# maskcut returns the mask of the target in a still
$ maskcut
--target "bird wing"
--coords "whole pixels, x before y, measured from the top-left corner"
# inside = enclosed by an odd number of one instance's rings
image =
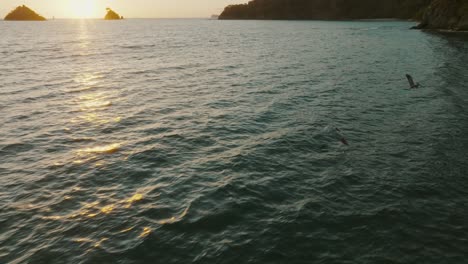
[[[411,88],[415,87],[415,84],[413,79],[411,75],[407,74],[406,75],[406,76],[411,87]]]

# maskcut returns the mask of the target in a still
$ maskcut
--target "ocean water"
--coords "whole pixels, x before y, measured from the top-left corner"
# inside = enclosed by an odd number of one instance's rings
[[[468,39],[466,34],[445,34],[407,30],[415,23],[396,21],[353,22],[166,20],[130,20],[121,21],[57,20],[42,23],[26,22],[0,22],[0,257],[0,263],[417,263],[466,263],[468,256]],[[423,87],[409,90],[405,73],[411,74]]]

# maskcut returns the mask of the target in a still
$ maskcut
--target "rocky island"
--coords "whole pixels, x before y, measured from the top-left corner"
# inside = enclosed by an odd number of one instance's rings
[[[103,18],[106,20],[119,20],[123,19],[123,16],[121,16],[111,9],[110,8],[106,8],[107,13],[105,17]]]
[[[398,19],[414,19],[422,22],[417,28],[438,29],[465,30],[468,26],[468,0],[462,0],[353,0],[253,0],[246,4],[233,5],[227,6],[219,17],[219,19],[247,19],[298,20],[341,20],[393,18]]]
[[[27,21],[45,21],[46,19],[42,16],[41,16],[23,4],[22,6],[19,6],[8,14],[6,16],[3,20],[8,20]]]

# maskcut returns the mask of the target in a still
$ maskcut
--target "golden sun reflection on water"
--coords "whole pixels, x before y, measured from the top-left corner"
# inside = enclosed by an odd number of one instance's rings
[[[78,86],[72,91],[73,95],[69,103],[71,112],[76,114],[71,118],[68,126],[64,128],[72,144],[76,144],[71,152],[74,156],[71,163],[76,165],[89,164],[96,167],[103,166],[109,162],[106,154],[112,154],[118,152],[124,144],[124,142],[103,142],[99,140],[105,135],[101,134],[102,128],[110,126],[121,121],[121,117],[113,113],[114,103],[118,98],[118,91],[108,89],[100,83],[105,79],[102,75],[90,73],[84,73],[76,76],[74,81]],[[136,192],[129,197],[116,201],[110,197],[105,201],[101,196],[98,201],[90,203],[81,203],[80,207],[69,212],[64,215],[43,216],[45,220],[72,222],[93,221],[99,222],[108,220],[111,218],[121,216],[135,204],[144,199],[144,194],[140,192]],[[117,232],[121,234],[129,232],[129,235],[141,238],[148,236],[153,230],[149,227],[142,227],[138,231],[137,226],[127,227],[127,228]],[[90,247],[101,247],[104,242],[111,239],[107,234],[107,237],[102,238],[78,238],[74,240],[76,242],[89,244]],[[69,203],[74,201],[74,197],[68,196],[63,198]],[[115,231],[109,230],[110,234]]]
[[[84,123],[89,123],[95,126],[112,123],[117,123],[121,121],[121,116],[112,116],[112,112],[105,111],[113,106],[116,96],[115,91],[96,91],[79,95],[72,99],[71,103],[74,108],[73,112],[81,112],[81,114],[71,118],[70,123],[77,125],[84,125]],[[97,82],[90,76],[79,78],[80,86],[87,87],[91,87]]]
[[[79,45],[81,53],[82,54],[87,51],[89,50],[89,46],[92,44],[90,38],[90,36],[88,28],[89,24],[86,21],[82,20],[80,22],[80,30],[78,35]]]
[[[92,101],[86,102],[82,104],[81,111],[98,110],[112,105],[112,102],[108,101],[103,101],[96,100]]]
[[[138,236],[141,238],[143,238],[149,235],[151,232],[152,231],[151,228],[147,227],[144,227],[142,233]]]
[[[94,247],[98,248],[96,247],[101,247],[101,244],[104,242],[108,240],[108,238],[102,238],[102,239],[94,244]]]
[[[111,154],[116,152],[121,148],[122,144],[120,143],[114,143],[112,144],[100,146],[90,147],[79,150],[78,149],[78,153],[82,154],[85,153],[91,153],[100,154],[98,153],[107,154]]]
[[[109,217],[110,214],[119,214],[119,211],[130,208],[134,204],[144,199],[144,194],[140,192],[136,192],[132,196],[110,204],[104,205],[100,201],[96,201],[89,203],[83,203],[81,208],[65,216],[55,216],[45,217],[43,219],[59,221],[75,221],[73,222],[87,221],[95,218],[99,216],[104,217]],[[149,226],[131,226],[116,232],[110,228],[107,232],[100,234],[100,238],[82,237],[73,238],[73,242],[87,245],[89,249],[102,247],[104,243],[111,243],[115,239],[119,239],[122,235],[136,237],[134,238],[143,239],[149,236],[155,229]],[[180,215],[163,220],[158,223],[161,225],[173,223],[181,220],[188,213],[189,207],[187,207]],[[105,221],[101,218],[98,218],[94,221]]]
[[[159,221],[158,223],[162,225],[175,223],[175,222],[179,221],[184,218],[187,215],[189,208],[188,206],[179,216],[175,217],[173,217]]]
[[[75,124],[79,124],[84,122],[93,124],[98,125],[102,125],[110,123],[118,123],[121,121],[121,117],[110,118],[106,118],[95,113],[86,113],[86,114],[78,116],[78,117],[71,119],[71,123]]]
[[[90,239],[86,238],[76,238],[78,239],[73,239],[74,242],[83,243],[93,243],[94,241]]]
[[[82,73],[84,74],[80,74],[73,79],[73,81],[81,85],[82,86],[88,87],[96,85],[99,83],[99,79],[103,78],[104,76],[100,74],[86,73]]]
[[[114,209],[115,206],[113,205],[109,205],[104,207],[101,209],[101,211],[102,213],[107,214],[111,213]]]
[[[93,159],[94,161],[94,157],[90,157],[90,158],[77,159],[72,161],[73,164],[78,165],[79,165],[91,162]]]
[[[103,92],[98,92],[94,93],[90,93],[79,97],[77,99],[79,105],[80,111],[89,112],[94,112],[98,110],[101,110],[110,106],[112,106],[112,102],[108,99],[111,97],[110,94],[107,94]]]
[[[130,204],[134,202],[139,201],[143,198],[143,195],[139,193],[138,193],[134,195],[129,199],[126,201]]]
[[[68,215],[62,216],[52,216],[44,217],[45,219],[54,220],[62,220],[66,219],[70,220],[78,218],[93,218],[99,215],[107,215],[112,213],[117,210],[128,209],[135,203],[142,200],[145,196],[141,193],[135,193],[132,197],[110,204],[102,206],[100,202],[96,201],[91,203],[84,203],[81,208],[72,213]],[[71,200],[71,196],[67,196],[63,199]]]
[[[126,233],[134,229],[134,227],[131,227],[120,231],[119,233]]]
[[[67,132],[72,133],[74,139],[80,139],[72,141],[75,143],[82,142],[92,142],[98,138],[88,134],[85,136],[80,136],[83,127],[88,128],[98,128],[103,125],[111,123],[116,123],[121,121],[121,117],[112,116],[112,113],[104,112],[113,105],[110,99],[115,97],[115,91],[105,91],[83,92],[83,91],[100,84],[99,83],[104,76],[98,74],[88,73],[83,73],[76,76],[74,81],[83,87],[82,91],[71,100],[71,105],[75,108],[73,112],[80,112],[83,113],[71,118],[71,126],[75,129],[67,128]],[[100,154],[112,154],[120,150],[123,144],[117,142],[108,144],[99,142],[91,146],[83,146],[74,151],[79,156],[73,158],[72,164],[79,165],[96,161],[95,167],[99,167],[106,164],[106,160],[96,160]]]

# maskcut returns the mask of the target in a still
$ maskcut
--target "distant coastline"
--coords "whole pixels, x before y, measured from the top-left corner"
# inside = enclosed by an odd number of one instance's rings
[[[395,18],[396,19],[403,19],[422,18],[421,14],[418,14],[422,7],[429,4],[431,0],[382,0],[378,1],[372,0],[276,0],[253,0],[246,4],[230,5],[226,7],[220,16],[220,19],[253,19],[276,20],[345,20]]]
[[[377,19],[381,21],[392,19],[399,19],[421,21],[419,25],[413,28],[420,29],[436,29],[460,31],[468,30],[468,1],[448,0],[383,0],[379,1],[369,0],[331,0],[327,1],[319,0],[253,0],[246,4],[229,5],[224,10],[219,17],[220,20],[335,20],[333,21],[355,20],[364,21]]]

